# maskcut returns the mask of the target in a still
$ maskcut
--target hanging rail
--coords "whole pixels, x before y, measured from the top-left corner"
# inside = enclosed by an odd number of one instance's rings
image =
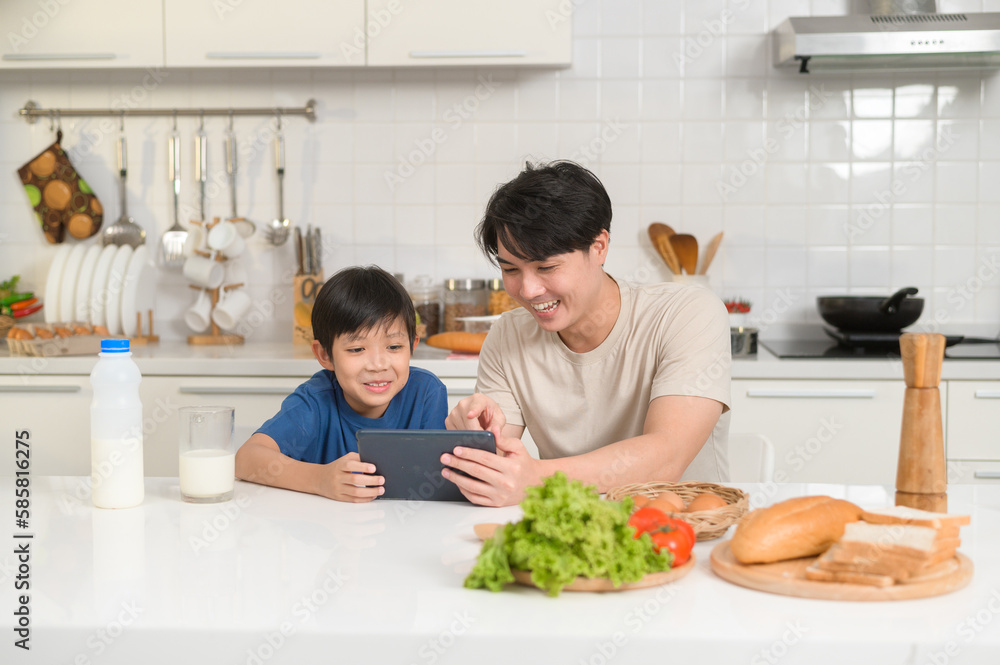
[[[46,109],[39,107],[36,102],[29,100],[17,113],[32,125],[40,118],[83,117],[112,116],[116,117],[139,116],[245,116],[253,115],[264,116],[272,115],[285,116],[304,116],[310,121],[316,121],[316,99],[309,99],[304,107],[272,107],[236,108],[142,109]]]

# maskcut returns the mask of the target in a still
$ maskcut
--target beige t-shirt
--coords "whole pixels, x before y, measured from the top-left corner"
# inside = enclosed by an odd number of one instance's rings
[[[620,280],[621,310],[611,333],[597,348],[583,354],[570,351],[555,333],[543,331],[524,308],[505,313],[493,326],[480,353],[477,391],[492,397],[502,409],[509,424],[526,426],[543,459],[579,455],[621,440],[641,435],[649,404],[655,398],[667,395],[699,395],[723,403],[724,411],[708,440],[684,473],[682,479],[722,483],[728,479],[727,444],[729,424],[731,348],[728,314],[720,299],[708,289],[672,283],[631,286]]]

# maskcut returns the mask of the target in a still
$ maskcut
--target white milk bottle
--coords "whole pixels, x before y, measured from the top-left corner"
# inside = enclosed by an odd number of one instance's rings
[[[128,339],[103,339],[98,361],[90,375],[93,397],[91,410],[92,502],[98,508],[129,508],[141,504],[144,498],[142,408],[139,393],[141,374],[131,356]]]

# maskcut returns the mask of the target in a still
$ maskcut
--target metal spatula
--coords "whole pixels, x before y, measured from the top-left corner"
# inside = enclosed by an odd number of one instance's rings
[[[145,242],[145,230],[140,226],[128,215],[127,206],[127,148],[123,130],[119,137],[117,145],[117,162],[120,178],[121,216],[115,223],[105,228],[102,234],[102,245],[114,245],[118,246],[127,245],[137,247]]]
[[[184,260],[184,247],[189,233],[180,225],[179,216],[180,170],[180,137],[176,129],[168,139],[168,176],[172,183],[173,195],[173,224],[163,235],[161,241],[161,254],[164,265],[168,267],[182,267]]]

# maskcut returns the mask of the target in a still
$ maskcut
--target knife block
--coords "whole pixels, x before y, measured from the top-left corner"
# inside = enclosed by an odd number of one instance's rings
[[[939,385],[946,338],[940,334],[907,333],[900,336],[899,340],[906,385],[902,418],[899,453],[896,481],[896,504],[937,512],[947,512],[947,481],[942,424],[942,416]]]
[[[293,345],[310,345],[314,339],[311,320],[312,309],[320,288],[324,284],[323,272],[317,274],[305,275],[296,275],[293,279],[293,334],[292,339]]]

